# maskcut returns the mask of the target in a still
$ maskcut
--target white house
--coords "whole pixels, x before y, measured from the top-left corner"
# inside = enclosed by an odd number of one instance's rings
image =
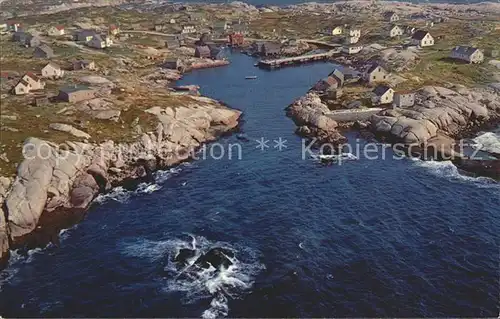
[[[450,54],[450,58],[461,60],[470,63],[482,63],[484,60],[484,53],[480,50],[476,48],[467,46],[455,46],[457,47],[453,48]]]
[[[112,41],[110,37],[103,35],[95,35],[91,40],[86,43],[89,47],[91,47],[99,49],[103,49],[111,46],[113,42]]]
[[[361,29],[356,27],[350,27],[347,32],[347,35],[353,37],[361,37]]]
[[[389,35],[391,38],[401,36],[404,34],[404,30],[400,27],[396,25],[393,25],[389,30]]]
[[[41,70],[42,76],[42,77],[47,78],[62,78],[64,74],[64,70],[62,70],[60,66],[52,62],[50,62]]]
[[[30,92],[31,88],[30,84],[27,82],[21,79],[12,89],[12,93],[16,95],[24,95]]]
[[[410,107],[414,105],[415,103],[415,94],[412,92],[395,92],[393,96],[393,107]]]
[[[193,25],[183,25],[181,33],[183,34],[187,34],[196,33],[196,27]]]
[[[384,85],[380,85],[375,88],[373,92],[375,95],[372,99],[373,104],[377,105],[382,104],[388,104],[393,102],[394,96],[394,90],[388,86]]]
[[[344,53],[349,54],[355,54],[360,52],[363,48],[363,46],[361,45],[352,45],[348,46],[343,46],[341,51]]]
[[[384,14],[384,18],[388,21],[391,22],[395,22],[400,20],[400,19],[399,15],[394,12],[388,12]]]
[[[379,64],[377,63],[373,63],[363,74],[363,78],[366,82],[371,83],[382,82],[387,81],[389,74],[389,72]]]
[[[337,26],[329,30],[328,34],[331,35],[341,35],[343,32],[343,27],[341,26]]]
[[[344,39],[344,43],[349,45],[350,44],[355,44],[359,41],[359,37],[348,36]]]
[[[434,44],[434,39],[428,31],[421,30],[417,30],[413,35],[411,41],[412,44],[415,45],[422,47],[433,46]]]

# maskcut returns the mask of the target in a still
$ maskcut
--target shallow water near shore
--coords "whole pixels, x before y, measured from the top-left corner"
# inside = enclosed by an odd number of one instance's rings
[[[7,317],[39,316],[48,317],[277,317],[407,317],[497,317],[499,312],[498,296],[500,292],[498,284],[500,185],[488,179],[461,176],[451,163],[425,162],[393,158],[391,150],[380,145],[378,153],[386,159],[347,161],[341,165],[323,166],[308,157],[302,158],[302,140],[294,134],[295,126],[285,115],[284,108],[332,70],[332,64],[319,63],[268,72],[253,67],[253,59],[235,53],[231,66],[198,71],[185,76],[180,84],[199,84],[203,93],[244,111],[241,130],[246,139],[233,135],[207,147],[207,157],[157,174],[155,183],[142,184],[134,191],[118,189],[97,199],[84,222],[61,233],[61,247],[49,246],[25,256],[14,255],[9,268],[0,273],[0,314]],[[236,252],[231,266],[222,270],[186,271],[172,266],[172,256],[186,246],[201,254],[212,248],[225,248]],[[261,137],[268,143],[264,150],[256,148]],[[256,80],[244,80],[247,75],[258,75]],[[356,144],[356,134],[352,133],[349,140]],[[279,149],[279,137],[287,143]],[[241,147],[241,159],[238,158],[238,143]]]

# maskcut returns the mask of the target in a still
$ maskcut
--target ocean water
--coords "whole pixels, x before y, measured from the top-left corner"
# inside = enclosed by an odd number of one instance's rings
[[[497,317],[499,313],[499,281],[500,185],[488,179],[461,176],[453,164],[394,158],[392,150],[381,145],[375,146],[379,159],[370,159],[361,154],[359,160],[343,162],[339,165],[324,166],[302,153],[304,142],[294,134],[295,126],[285,115],[284,108],[332,69],[332,64],[320,63],[268,72],[254,68],[254,59],[234,53],[229,67],[196,71],[183,77],[182,84],[199,84],[204,94],[217,98],[244,112],[240,135],[231,135],[207,147],[206,157],[156,174],[156,183],[142,184],[134,192],[119,188],[98,198],[82,223],[61,233],[61,247],[50,246],[24,254],[16,252],[9,267],[0,273],[0,316],[12,317],[318,317]],[[215,248],[234,252],[229,267],[200,269],[193,266],[195,258]],[[193,249],[195,254],[182,268],[173,260],[181,249]],[[365,143],[350,132],[349,137],[353,146],[363,147]],[[262,137],[269,147],[257,148]],[[258,75],[257,80],[244,80],[247,75]],[[240,159],[237,146],[242,146]]]

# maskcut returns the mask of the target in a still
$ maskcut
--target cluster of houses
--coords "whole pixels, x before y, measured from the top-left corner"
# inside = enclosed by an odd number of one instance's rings
[[[365,82],[371,85],[375,85],[378,84],[373,91],[372,102],[375,105],[384,105],[391,104],[395,107],[410,107],[414,105],[415,101],[415,93],[407,91],[396,92],[387,84],[390,74],[384,67],[377,63],[373,63],[367,68],[362,77]]]
[[[280,55],[282,46],[281,43],[276,42],[264,41],[257,41],[252,43],[250,47],[250,51],[253,55],[265,57],[274,57]]]
[[[342,48],[342,52],[348,54],[354,54],[359,52],[363,49],[362,45],[358,44],[361,36],[361,28],[354,26],[342,25],[344,26],[338,25],[328,30],[327,33],[328,35],[337,36],[343,36],[343,41],[344,45]]]
[[[119,27],[115,25],[111,25],[108,30],[108,34],[99,34],[97,31],[88,29],[78,30],[74,36],[74,40],[78,42],[82,42],[86,45],[93,48],[100,49],[104,49],[110,47],[113,43],[112,36],[116,36],[120,31]]]
[[[337,99],[341,97],[342,93],[342,88],[345,83],[345,76],[343,72],[339,68],[335,68],[327,77],[317,82],[313,88],[316,91],[325,94],[328,98],[333,99]]]
[[[37,75],[32,72],[28,72],[22,76],[20,80],[12,87],[12,94],[17,95],[25,95],[30,93],[34,94],[34,105],[39,106],[48,103],[48,98],[43,93],[45,86],[44,79],[59,79],[64,76],[65,72],[59,65],[53,62],[49,62],[40,70],[41,76]],[[61,88],[57,97],[58,100],[73,103],[93,98],[95,91],[87,87],[76,85]],[[73,70],[95,70],[95,64],[93,61],[85,60],[79,60],[73,62],[72,66]]]

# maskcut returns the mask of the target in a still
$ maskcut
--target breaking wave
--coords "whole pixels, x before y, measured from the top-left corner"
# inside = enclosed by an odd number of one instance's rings
[[[2,291],[5,284],[9,283],[13,280],[23,264],[27,264],[31,263],[34,259],[36,255],[42,253],[45,248],[38,248],[27,251],[25,254],[22,254],[17,251],[10,251],[10,256],[9,260],[8,265],[5,269],[0,271],[0,292]]]
[[[185,238],[158,242],[146,240],[142,240],[125,246],[124,252],[126,255],[148,259],[152,262],[158,262],[164,260],[165,281],[164,292],[181,292],[183,296],[181,302],[186,305],[192,304],[197,302],[211,299],[210,306],[200,315],[204,318],[216,318],[228,316],[229,310],[229,300],[240,298],[251,289],[255,276],[266,267],[258,261],[257,254],[246,248],[236,248],[228,243],[220,242],[211,242],[204,237],[186,234]],[[201,260],[207,260],[206,256],[210,255],[214,251],[228,260],[223,264],[205,263]],[[181,258],[183,251],[192,253]]]
[[[462,181],[471,182],[475,184],[480,187],[494,188],[500,190],[500,184],[489,178],[485,177],[473,177],[461,174],[458,168],[450,161],[425,161],[418,159],[412,159],[416,167],[425,168],[427,171],[436,176],[445,178],[451,181]]]
[[[104,194],[99,194],[94,201],[95,203],[102,204],[111,201],[122,203],[127,203],[134,196],[145,194],[150,194],[162,189],[162,184],[166,182],[167,180],[183,171],[183,167],[190,166],[190,163],[183,163],[177,167],[166,170],[160,170],[154,173],[154,182],[148,183],[140,183],[135,190],[128,190],[120,186],[113,189],[109,192]]]

